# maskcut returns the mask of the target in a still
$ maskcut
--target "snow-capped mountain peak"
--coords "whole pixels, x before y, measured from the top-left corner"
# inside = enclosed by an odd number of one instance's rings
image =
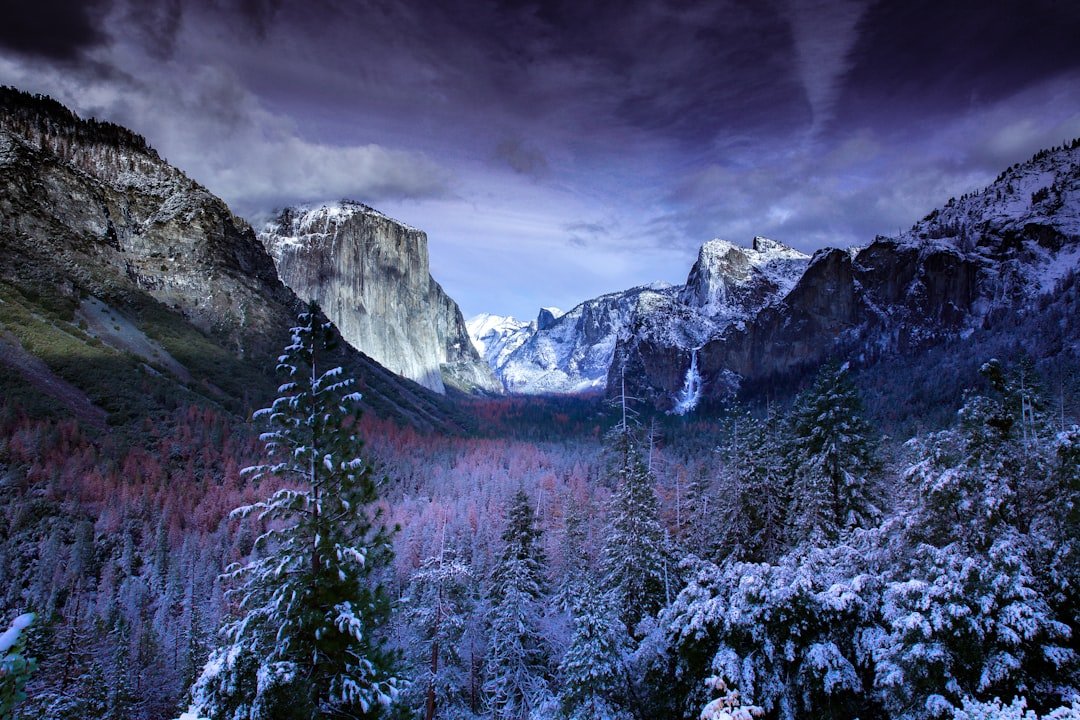
[[[758,310],[773,298],[785,296],[795,284],[809,261],[809,256],[779,242],[759,236],[754,238],[751,248],[746,248],[722,239],[710,240],[701,246],[696,262],[679,297],[682,302],[717,320],[732,320]]]
[[[653,344],[676,348],[689,364],[691,352],[735,322],[747,319],[764,306],[783,297],[790,290],[809,261],[809,257],[779,242],[758,236],[748,248],[717,238],[701,246],[697,261],[684,287],[658,282],[588,300],[564,314],[556,308],[542,308],[533,324],[499,316],[481,315],[468,322],[474,343],[510,392],[535,393],[564,393],[604,387],[619,343],[644,339]]]
[[[515,350],[531,336],[536,327],[536,323],[520,321],[510,316],[505,316],[482,312],[466,321],[466,326],[471,342],[478,352],[493,369],[499,369],[507,356]]]

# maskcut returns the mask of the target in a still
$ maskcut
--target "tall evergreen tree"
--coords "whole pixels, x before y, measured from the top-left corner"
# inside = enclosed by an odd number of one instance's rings
[[[467,691],[469,670],[463,639],[473,598],[470,592],[472,573],[468,566],[456,559],[453,552],[440,552],[439,556],[428,558],[413,574],[403,603],[405,607],[405,621],[417,636],[409,649],[413,667],[412,680],[405,695],[407,706],[426,720],[470,717]]]
[[[637,438],[628,426],[624,425],[615,431],[612,441],[617,486],[611,502],[608,524],[602,556],[603,586],[606,591],[611,592],[619,615],[631,632],[643,616],[654,616],[677,589],[673,589],[667,537],[659,519],[658,502],[654,489],[654,481],[640,452]]]
[[[790,498],[788,475],[784,472],[783,451],[779,441],[778,419],[771,414],[762,421],[745,412],[736,412],[729,421],[726,441],[718,448],[725,461],[725,490],[720,497],[723,505],[718,516],[724,519],[717,523],[715,514],[712,522],[719,537],[720,557],[753,562],[772,561],[784,550],[784,525]]]
[[[714,484],[714,474],[711,464],[703,463],[691,476],[682,494],[681,523],[679,541],[685,550],[702,558],[712,558],[717,545],[718,528],[715,521],[718,505]]]
[[[214,651],[192,693],[196,709],[213,720],[268,720],[378,717],[397,692],[392,656],[380,646],[379,632],[388,619],[390,603],[377,575],[391,560],[390,537],[373,505],[379,488],[370,465],[359,456],[362,444],[354,429],[360,395],[351,391],[352,379],[343,379],[341,367],[322,368],[337,338],[330,323],[322,321],[314,304],[301,315],[277,367],[286,380],[272,406],[255,414],[268,420],[270,429],[261,436],[271,462],[246,469],[255,478],[276,477],[285,485],[264,501],[234,510],[235,518],[255,517],[268,529],[256,539],[252,560],[227,571],[241,616],[225,624],[222,633],[228,643]]]
[[[563,539],[562,556],[563,566],[553,604],[559,611],[570,612],[573,608],[574,603],[583,591],[583,586],[589,571],[589,558],[586,552],[586,531],[585,516],[576,503],[568,501],[565,519],[565,530]]]
[[[107,709],[104,717],[108,720],[126,720],[131,716],[138,699],[131,684],[131,659],[130,634],[127,622],[122,616],[118,616],[110,633],[113,646],[113,653],[111,689],[107,704]]]
[[[573,632],[570,645],[560,665],[559,671],[563,684],[561,696],[562,711],[569,720],[619,720],[630,716],[623,708],[627,681],[624,659],[630,645],[626,629],[614,609],[610,597],[599,590],[591,580],[585,579],[573,610]]]
[[[875,445],[870,428],[863,418],[861,402],[846,366],[829,363],[820,370],[812,387],[797,399],[790,419],[792,440],[789,452],[789,463],[793,470],[792,500],[788,526],[792,543],[806,542],[818,544],[834,540],[844,531],[869,525],[880,516],[873,479]]]
[[[530,501],[523,488],[515,494],[509,509],[507,524],[502,534],[503,548],[492,574],[490,592],[490,644],[488,660],[488,678],[485,686],[495,720],[522,720],[548,698],[549,653],[539,626],[545,592],[545,556],[540,543],[541,533],[536,524]]]

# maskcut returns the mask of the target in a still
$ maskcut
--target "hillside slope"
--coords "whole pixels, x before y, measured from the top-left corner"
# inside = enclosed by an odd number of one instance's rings
[[[0,90],[0,359],[5,366],[4,395],[50,409],[83,407],[86,401],[105,412],[110,423],[125,423],[160,408],[187,401],[212,402],[242,413],[272,396],[274,361],[302,304],[278,279],[272,261],[249,226],[207,190],[161,159],[144,139],[121,127],[79,118],[55,101],[6,88]],[[360,353],[345,348],[339,358],[365,382],[368,406],[421,427],[455,428],[454,407],[413,382],[400,379]]]

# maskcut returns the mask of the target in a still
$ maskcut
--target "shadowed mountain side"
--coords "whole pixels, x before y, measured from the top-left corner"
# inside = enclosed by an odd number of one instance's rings
[[[273,396],[275,359],[302,304],[278,279],[272,262],[248,225],[209,192],[163,161],[136,136],[114,126],[81,120],[54,102],[3,88],[0,92],[0,276],[2,329],[64,381],[79,388],[117,424],[132,420],[178,393],[192,393],[237,412],[247,412]],[[423,428],[458,432],[464,422],[452,402],[392,374],[367,357],[343,344],[339,361],[365,385],[366,404],[377,412]],[[152,363],[154,348],[160,348],[160,362]],[[11,387],[13,393],[27,395],[28,388]],[[115,327],[99,327],[114,316]]]

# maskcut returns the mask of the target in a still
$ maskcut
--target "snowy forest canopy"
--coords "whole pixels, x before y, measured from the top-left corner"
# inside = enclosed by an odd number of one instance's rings
[[[362,590],[357,612],[344,608],[315,638],[338,632],[356,646],[344,656],[378,660],[321,682],[345,699],[348,677],[368,677],[363,701],[335,715],[317,700],[296,701],[289,717],[562,718],[1073,718],[1077,679],[1077,550],[1080,430],[1048,396],[1031,366],[988,361],[949,427],[903,441],[886,438],[868,421],[848,368],[827,364],[788,407],[731,408],[716,422],[635,418],[633,402],[603,416],[554,418],[581,431],[548,440],[425,435],[366,415],[354,426],[364,441],[361,458],[333,455],[365,490],[334,498],[370,507],[370,522],[352,535],[377,550],[383,525],[392,533],[393,558],[379,549],[330,584]],[[36,618],[4,661],[38,660],[14,717],[166,720],[192,708],[214,720],[286,717],[267,700],[238,705],[213,679],[240,666],[241,649],[266,651],[273,662],[250,672],[252,697],[290,685],[304,669],[280,652],[286,628],[270,639],[245,634],[253,603],[271,617],[283,603],[279,574],[295,521],[297,488],[273,466],[258,483],[240,471],[261,461],[260,429],[212,408],[194,406],[141,422],[136,436],[94,435],[74,421],[35,420],[11,403],[0,409],[3,528],[0,567],[7,621],[31,611]],[[496,426],[521,409],[508,400],[478,409]],[[237,573],[248,576],[250,602],[235,596]],[[15,673],[4,666],[5,695]],[[343,415],[329,424],[351,427]]]

